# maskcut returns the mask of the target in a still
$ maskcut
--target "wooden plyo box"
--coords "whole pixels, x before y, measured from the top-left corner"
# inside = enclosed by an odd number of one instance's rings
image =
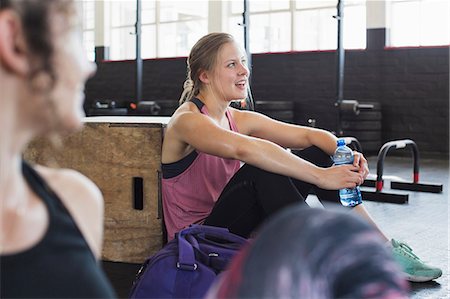
[[[161,210],[160,202],[161,198],[159,181],[162,139],[165,126],[170,118],[166,117],[89,117],[84,119],[85,124],[82,130],[61,140],[61,146],[55,147],[47,140],[37,140],[32,142],[25,152],[24,158],[29,161],[49,166],[74,169],[82,173],[93,181],[101,190],[105,200],[104,241],[102,256],[103,260],[120,262],[141,263],[150,255],[154,253],[162,247],[163,241]]]

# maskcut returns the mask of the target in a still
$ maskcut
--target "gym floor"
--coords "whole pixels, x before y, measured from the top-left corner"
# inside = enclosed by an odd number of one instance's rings
[[[389,183],[385,183],[384,192],[409,194],[409,201],[405,204],[395,204],[366,201],[365,205],[377,223],[388,236],[408,243],[419,257],[431,265],[440,267],[444,273],[441,278],[428,283],[411,283],[411,298],[417,299],[421,298],[450,298],[450,287],[449,280],[450,276],[449,259],[450,255],[449,228],[449,161],[436,159],[421,159],[419,163],[420,183],[443,184],[443,193],[435,193],[415,192],[389,189]],[[412,158],[402,157],[391,157],[387,156],[384,162],[383,177],[397,181],[397,177],[412,182]],[[368,157],[371,174],[376,174],[377,168],[377,157]],[[362,188],[373,191],[375,188]]]
[[[405,180],[412,181],[412,158],[406,157],[393,157],[387,156],[384,161],[383,176],[385,180],[385,186],[382,191],[388,193],[409,194],[409,203],[401,204],[396,204],[371,201],[365,201],[365,205],[376,222],[388,236],[408,243],[419,257],[431,265],[440,267],[443,271],[443,276],[434,281],[426,283],[411,283],[411,299],[436,298],[450,298],[450,285],[449,280],[450,276],[449,259],[450,255],[449,230],[449,195],[448,191],[449,183],[449,160],[423,159],[419,160],[420,172],[419,183],[443,184],[443,193],[434,193],[416,192],[390,189],[389,181]],[[104,262],[103,265],[118,294],[122,298],[126,298],[139,265],[118,263]],[[371,174],[376,174],[377,168],[377,157],[368,157]],[[309,196],[308,203],[314,205],[314,196]],[[374,188],[365,187],[361,189],[374,192]]]

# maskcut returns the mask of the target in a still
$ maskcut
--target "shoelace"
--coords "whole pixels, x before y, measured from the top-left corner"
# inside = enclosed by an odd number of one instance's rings
[[[401,242],[396,242],[398,243],[398,247],[400,247],[400,249],[408,255],[415,259],[420,261],[419,257],[415,255],[412,251],[412,248],[405,243]]]

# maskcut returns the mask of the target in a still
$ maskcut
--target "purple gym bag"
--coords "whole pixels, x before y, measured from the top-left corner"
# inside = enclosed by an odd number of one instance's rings
[[[203,225],[193,225],[181,231],[157,253],[145,261],[138,273],[132,287],[130,298],[202,298],[216,277],[227,265],[230,260],[247,241],[246,239],[231,233],[228,229]]]

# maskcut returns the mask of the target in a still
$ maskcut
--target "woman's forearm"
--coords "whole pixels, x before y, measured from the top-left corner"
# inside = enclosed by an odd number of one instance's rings
[[[242,150],[238,151],[238,159],[244,162],[268,171],[291,177],[311,183],[316,184],[320,178],[321,168],[292,154],[283,148],[269,141],[252,137],[251,141],[242,146]]]
[[[309,143],[310,144],[318,147],[331,156],[334,152],[336,148],[337,144],[337,137],[330,132],[325,130],[319,129],[312,129],[310,130],[309,130],[306,137]]]

